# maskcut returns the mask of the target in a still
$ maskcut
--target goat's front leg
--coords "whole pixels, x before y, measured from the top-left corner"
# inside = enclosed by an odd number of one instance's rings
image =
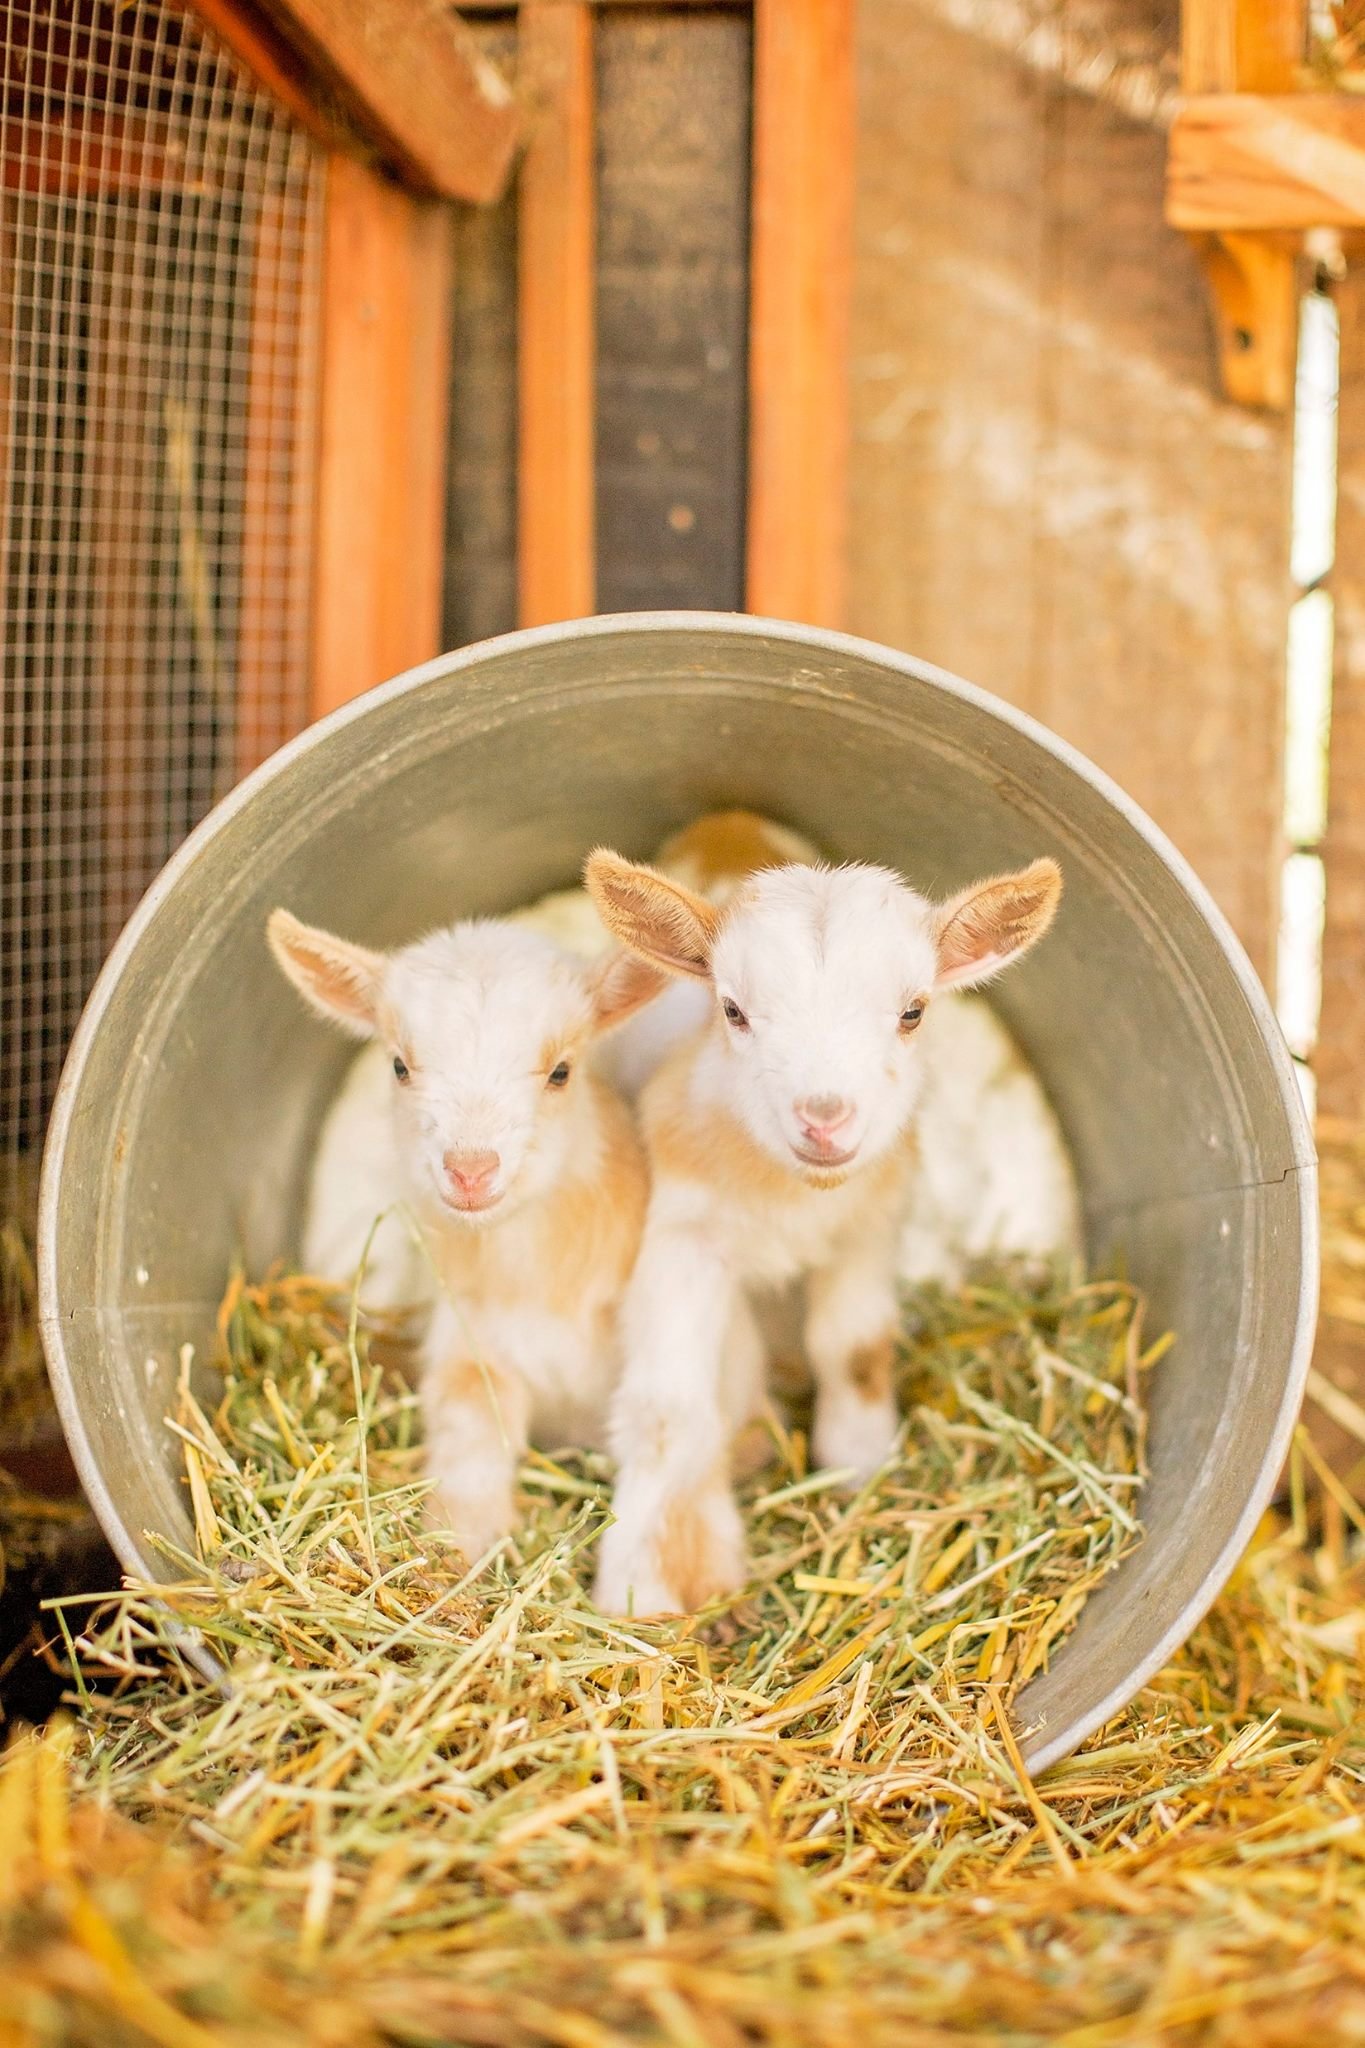
[[[647,1223],[641,1252],[621,1310],[625,1369],[612,1406],[610,1436],[618,1467],[611,1524],[602,1538],[595,1597],[604,1611],[639,1615],[692,1612],[712,1597],[738,1588],[746,1576],[743,1524],[728,1481],[729,1420],[720,1380],[737,1288],[722,1255],[701,1227],[655,1219]]]
[[[880,1236],[855,1247],[810,1275],[807,1294],[806,1347],[816,1386],[813,1452],[819,1466],[851,1470],[857,1482],[866,1479],[888,1459],[895,1446],[899,1417],[892,1384],[899,1323],[894,1239]]]
[[[421,1389],[428,1475],[434,1483],[427,1516],[433,1527],[449,1531],[471,1564],[515,1526],[515,1473],[528,1441],[530,1398],[526,1380],[509,1364],[477,1356],[469,1333],[450,1304],[442,1300],[435,1309],[426,1344]]]

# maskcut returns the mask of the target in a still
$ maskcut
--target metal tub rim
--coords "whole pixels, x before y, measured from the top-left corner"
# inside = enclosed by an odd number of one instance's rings
[[[125,1568],[140,1571],[142,1559],[93,1451],[66,1345],[58,1278],[62,1173],[87,1063],[125,968],[166,902],[216,839],[269,785],[340,731],[427,684],[478,668],[493,656],[514,657],[567,641],[703,632],[776,643],[808,658],[858,661],[933,687],[1017,734],[1083,782],[1144,842],[1197,912],[1239,987],[1265,1053],[1292,1160],[1282,1178],[1295,1184],[1300,1286],[1281,1399],[1235,1525],[1170,1624],[1080,1721],[1024,1746],[1029,1769],[1036,1774],[1063,1756],[1130,1700],[1196,1626],[1223,1587],[1271,1497],[1289,1445],[1308,1374],[1317,1303],[1317,1203],[1313,1142],[1295,1073],[1266,994],[1228,922],[1187,861],[1133,799],[1083,755],[1027,714],[940,668],[868,640],[819,628],[739,614],[679,611],[603,615],[515,632],[434,658],[333,711],[293,739],[250,774],[192,831],[156,878],[117,941],[96,980],[70,1047],[50,1120],[40,1184],[38,1242],[40,1327],[61,1418],[83,1486]],[[1243,1191],[1270,1183],[1245,1182]]]

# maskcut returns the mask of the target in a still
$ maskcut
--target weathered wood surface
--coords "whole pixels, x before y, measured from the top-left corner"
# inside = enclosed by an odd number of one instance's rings
[[[1357,227],[1365,224],[1365,103],[1350,95],[1224,93],[1187,100],[1172,128],[1168,178],[1167,216],[1173,225],[1190,230],[1299,230],[1322,226]]]
[[[1353,268],[1336,293],[1340,324],[1340,375],[1336,560],[1332,578],[1335,616],[1333,693],[1327,830],[1323,846],[1326,891],[1321,1024],[1316,1066],[1321,1107],[1329,1116],[1365,1121],[1365,268]]]
[[[527,146],[518,181],[518,374],[519,378],[518,575],[519,622],[530,627],[588,614],[594,610],[593,416],[595,289],[594,65],[592,12],[583,0],[555,5],[536,0],[518,16],[519,87],[526,107]]]
[[[445,472],[449,380],[450,212],[442,203],[421,201],[349,158],[336,154],[328,162],[321,318],[321,379],[312,648],[315,717],[440,651],[444,558]]]
[[[854,0],[755,0],[747,604],[750,611],[833,627],[845,624],[848,473],[848,346],[852,221],[857,150],[870,162],[869,135],[859,135],[856,114]],[[893,145],[903,159],[910,154],[908,129],[898,126]]]
[[[941,663],[1037,715],[1111,772],[1171,835],[1213,890],[1263,973],[1270,972],[1276,916],[1287,580],[1287,428],[1281,420],[1236,409],[1218,396],[1210,310],[1196,256],[1162,218],[1166,129],[1129,108],[1164,112],[1162,90],[1124,97],[1121,77],[1175,83],[1177,28],[1173,7],[1126,0],[1068,9],[1066,33],[1044,42],[1044,9],[1019,7],[1020,55],[975,30],[999,18],[966,0],[862,0],[859,18],[860,131],[853,325],[850,626]],[[1108,70],[1070,61],[1087,39],[1116,55]]]
[[[519,134],[519,111],[503,77],[481,56],[466,27],[452,11],[418,0],[179,0],[186,10],[203,20],[306,131],[331,148],[343,144],[350,130],[421,193],[486,202],[501,194],[510,172]]]
[[[654,607],[743,608],[744,580],[749,135],[751,21],[748,8],[718,6],[688,13],[644,6],[608,8],[597,21],[598,183],[597,347],[597,608],[605,612]]]

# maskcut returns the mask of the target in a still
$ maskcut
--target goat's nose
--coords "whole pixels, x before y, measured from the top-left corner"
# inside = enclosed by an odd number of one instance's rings
[[[854,1105],[843,1097],[830,1094],[822,1094],[799,1099],[794,1105],[796,1114],[808,1135],[816,1139],[830,1139],[845,1127],[854,1114]]]
[[[448,1177],[463,1194],[472,1195],[484,1192],[500,1166],[500,1154],[494,1150],[464,1150],[456,1148],[446,1151],[443,1156],[443,1164]]]

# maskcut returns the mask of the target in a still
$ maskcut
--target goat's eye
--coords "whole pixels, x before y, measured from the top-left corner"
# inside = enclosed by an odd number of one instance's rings
[[[733,1028],[743,1031],[749,1028],[747,1018],[733,999],[725,998],[722,1003],[722,1011],[726,1020]]]
[[[561,1060],[551,1071],[547,1077],[547,1086],[558,1089],[563,1088],[569,1080],[571,1069],[568,1061]]]
[[[922,1020],[925,1010],[925,1004],[917,1002],[908,1006],[901,1014],[899,1022],[901,1031],[907,1033],[914,1031]]]
[[[395,1056],[393,1060],[393,1071],[396,1078],[400,1083],[406,1083],[410,1077],[410,1070],[401,1057]]]

